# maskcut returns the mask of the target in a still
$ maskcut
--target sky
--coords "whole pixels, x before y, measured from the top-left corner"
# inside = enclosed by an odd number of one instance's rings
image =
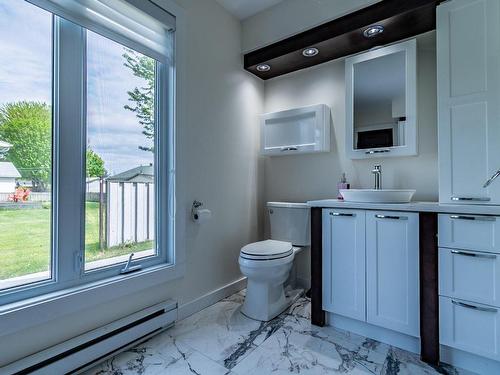
[[[87,144],[105,161],[105,167],[110,174],[116,174],[140,165],[145,165],[153,162],[153,153],[139,150],[138,146],[151,146],[142,133],[143,129],[134,113],[124,109],[124,105],[129,104],[127,91],[145,85],[144,80],[133,76],[130,70],[123,65],[124,61],[122,55],[124,50],[121,45],[89,31],[87,37]],[[52,37],[51,14],[22,0],[0,0],[0,106],[6,103],[23,100],[44,102],[51,105],[52,85]]]

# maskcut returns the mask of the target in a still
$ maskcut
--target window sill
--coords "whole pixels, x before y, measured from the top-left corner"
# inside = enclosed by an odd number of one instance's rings
[[[115,265],[121,263],[126,263],[129,258],[130,254],[125,255],[112,257],[110,258],[99,260],[86,263],[85,268],[85,272],[96,270],[107,267]],[[145,250],[138,252],[134,252],[133,260],[136,261],[140,259],[155,256],[156,250],[152,249],[150,250]]]
[[[122,275],[94,282],[9,304],[0,306],[0,333],[4,336],[45,323],[63,316],[96,306],[110,301],[110,295],[115,299],[120,298],[163,283],[182,277],[186,266],[182,263],[174,265],[163,265],[149,268],[143,271],[127,275]]]

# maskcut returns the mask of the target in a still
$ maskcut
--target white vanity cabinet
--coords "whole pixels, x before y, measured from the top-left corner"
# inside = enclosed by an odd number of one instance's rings
[[[485,305],[439,296],[440,310],[440,343],[447,346],[496,360],[500,360],[500,313],[497,308]]]
[[[500,178],[494,180],[488,188],[482,188],[486,181],[500,169],[500,148],[498,142],[500,138],[500,53],[500,2],[496,0],[452,0],[439,5],[437,11],[437,78],[438,100],[439,176],[439,193],[440,201],[446,203],[500,204]]]
[[[496,240],[500,234],[500,217],[483,215],[439,214],[439,276],[440,340],[441,344],[496,360],[500,360],[500,247]]]
[[[415,337],[419,336],[419,217],[417,213],[362,210],[323,209],[323,309],[336,314],[363,321]]]
[[[322,221],[323,229],[323,309],[345,316],[365,321],[365,212],[361,210],[324,209]]]
[[[413,336],[419,337],[419,214],[406,212],[402,213],[396,212],[366,211],[366,271],[367,299],[367,322]]]

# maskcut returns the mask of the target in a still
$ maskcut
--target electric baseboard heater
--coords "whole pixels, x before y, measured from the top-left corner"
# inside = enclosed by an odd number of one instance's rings
[[[79,373],[106,359],[142,342],[164,330],[173,326],[177,318],[177,303],[169,300],[137,312],[114,322],[71,339],[0,368],[0,374],[18,375],[27,374],[51,375],[56,374]]]

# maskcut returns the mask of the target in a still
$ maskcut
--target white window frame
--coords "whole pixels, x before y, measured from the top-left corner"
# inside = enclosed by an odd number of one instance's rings
[[[54,61],[53,132],[52,253],[52,279],[0,291],[0,330],[4,333],[20,328],[26,328],[26,324],[19,324],[18,315],[23,311],[31,314],[49,309],[62,315],[78,309],[84,299],[86,308],[91,300],[93,305],[107,301],[110,293],[116,298],[183,276],[185,270],[184,251],[176,250],[175,225],[175,124],[178,120],[179,101],[177,94],[179,71],[177,67],[179,56],[183,56],[182,45],[179,41],[184,32],[184,14],[182,9],[170,0],[154,0],[157,4],[176,17],[176,28],[174,36],[174,48],[176,56],[171,65],[157,63],[156,92],[162,93],[165,100],[156,103],[157,117],[165,125],[155,127],[155,174],[157,181],[155,190],[156,198],[156,238],[157,256],[137,260],[132,264],[141,264],[142,270],[132,274],[120,275],[119,271],[125,263],[118,263],[108,267],[85,271],[84,253],[85,221],[85,161],[86,139],[85,133],[86,93],[85,49],[73,47],[86,44],[86,30],[81,27],[54,15],[53,30]],[[70,88],[74,92],[78,91],[79,95],[64,95]],[[63,123],[76,124],[76,129],[70,128]],[[136,46],[125,45],[141,53]],[[80,81],[66,78],[80,76]],[[79,121],[75,122],[75,113],[79,114]],[[68,304],[70,299],[75,299],[70,308]],[[58,309],[54,310],[56,304],[61,304]],[[29,322],[35,324],[37,318]]]

